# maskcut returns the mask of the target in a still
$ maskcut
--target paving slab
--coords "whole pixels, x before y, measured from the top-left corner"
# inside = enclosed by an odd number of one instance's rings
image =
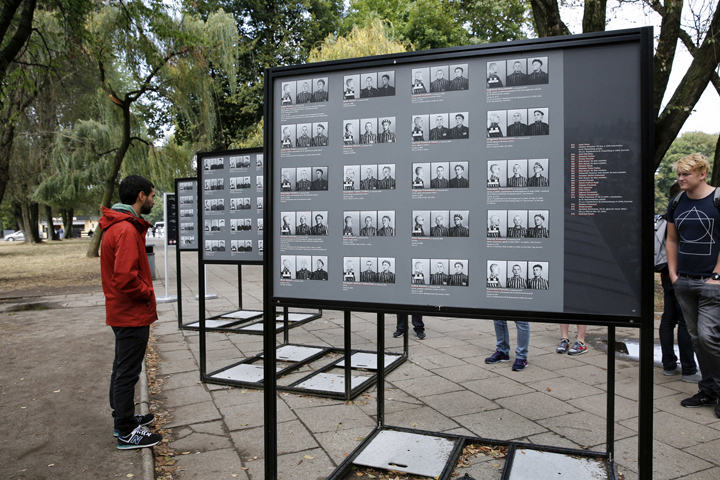
[[[220,414],[212,402],[207,401],[202,403],[181,406],[169,409],[173,418],[166,424],[166,428],[172,428],[176,426],[186,425],[190,425],[198,423],[202,423],[221,418]]]
[[[216,450],[187,455],[176,456],[177,471],[183,480],[192,479],[202,480],[211,479],[220,479],[224,478],[231,479],[235,478],[243,480],[249,480],[246,470],[241,469],[245,466],[234,449],[228,448],[226,449]]]

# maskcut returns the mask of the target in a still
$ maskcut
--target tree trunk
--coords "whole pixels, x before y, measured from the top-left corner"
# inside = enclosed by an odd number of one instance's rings
[[[52,241],[56,241],[60,240],[59,236],[55,230],[52,215],[52,209],[49,205],[45,205],[45,210],[47,227],[48,231],[48,239]]]
[[[13,215],[15,219],[18,226],[18,229],[24,232],[25,231],[24,220],[23,220],[21,204],[18,202],[12,202],[12,207]]]
[[[72,238],[73,219],[74,215],[74,209],[70,208],[71,209],[61,209],[60,211],[63,221],[63,227],[64,231],[63,238]]]
[[[718,135],[718,140],[716,144],[716,147],[714,155],[712,171],[711,185],[716,187],[720,186],[720,135]]]
[[[600,32],[605,31],[606,23],[606,6],[607,0],[586,0],[584,8],[583,25],[583,33]]]
[[[672,69],[673,62],[676,51],[677,41],[681,33],[681,16],[683,5],[683,0],[666,0],[664,12],[662,18],[660,34],[658,40],[658,45],[654,59],[654,118],[658,117],[663,98],[665,94]]]
[[[23,224],[22,230],[25,238],[25,241],[32,244],[41,243],[42,240],[39,234],[38,224],[39,212],[39,207],[37,203],[31,202],[25,202],[21,204]]]
[[[571,33],[560,17],[558,2],[557,0],[530,0],[537,31],[539,37],[544,37],[566,35]]]

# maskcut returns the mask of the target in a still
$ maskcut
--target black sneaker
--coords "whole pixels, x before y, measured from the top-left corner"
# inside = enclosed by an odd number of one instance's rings
[[[138,426],[129,434],[125,436],[118,436],[117,441],[117,448],[121,450],[125,450],[145,448],[151,447],[159,443],[163,439],[162,435],[149,432],[142,426]]]
[[[155,416],[152,414],[147,414],[145,415],[136,415],[134,416],[139,426],[145,426],[150,424],[155,420]],[[119,435],[119,431],[115,428],[113,435],[116,437],[120,436]]]
[[[709,395],[703,391],[699,391],[698,393],[691,397],[685,399],[681,401],[681,406],[688,408],[696,408],[704,406],[710,406],[717,402],[717,398]]]
[[[397,330],[392,334],[393,338],[397,338],[403,336],[404,334],[404,332],[400,330]]]
[[[496,352],[491,355],[491,356],[486,358],[485,361],[486,364],[495,364],[501,362],[509,362],[510,360],[510,356],[503,353],[498,350],[496,350]]]
[[[422,331],[418,332],[416,332],[416,335],[419,340],[424,340],[426,338],[426,334]]]

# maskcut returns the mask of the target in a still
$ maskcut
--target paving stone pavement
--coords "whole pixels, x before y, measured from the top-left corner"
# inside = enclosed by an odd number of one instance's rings
[[[573,357],[554,353],[559,334],[558,325],[532,323],[528,369],[512,373],[509,363],[486,365],[483,360],[495,350],[494,327],[489,320],[425,317],[427,340],[410,339],[410,360],[386,376],[386,425],[550,445],[597,450],[605,449],[605,353],[592,347],[584,355]],[[164,379],[163,396],[166,408],[172,413],[172,449],[190,454],[177,457],[176,479],[263,479],[263,391],[199,383],[198,332],[177,329],[177,304],[163,304],[158,307],[160,318],[153,328],[161,358],[158,377]],[[278,397],[278,479],[324,480],[376,425],[376,388],[372,388],[351,403],[279,392]],[[696,392],[696,385],[681,382],[679,376],[665,377],[660,367],[654,370],[654,479],[720,479],[720,422],[710,408],[686,409],[678,401]],[[617,359],[615,444],[618,469],[626,479],[636,479],[637,433],[638,363]],[[211,333],[207,335],[208,372],[261,352],[262,336]],[[322,318],[290,331],[290,343],[342,346],[343,312],[325,311]],[[208,317],[238,309],[236,266],[208,265],[209,289],[220,297],[206,303]],[[194,253],[182,253],[184,323],[198,319],[197,259]],[[352,313],[352,347],[374,349],[376,333],[375,314]],[[262,267],[246,266],[243,270],[244,308],[262,308]],[[100,308],[97,297],[79,294],[51,300]],[[388,351],[401,352],[403,339],[393,339],[394,315],[387,322],[385,343]],[[500,471],[475,460],[479,478],[500,478]],[[170,294],[175,294],[175,252],[171,249]],[[638,337],[634,329],[617,329],[618,339]],[[162,276],[162,250],[156,249],[156,264]],[[163,295],[162,277],[155,280],[157,295]],[[603,334],[604,328],[588,327],[588,333]],[[510,324],[511,340],[515,344],[515,327]]]

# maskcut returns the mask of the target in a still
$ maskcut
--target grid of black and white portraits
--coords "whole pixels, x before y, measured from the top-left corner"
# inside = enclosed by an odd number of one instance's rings
[[[216,178],[212,179],[206,179],[204,182],[204,187],[205,191],[222,191],[225,187],[223,178]]]
[[[195,231],[195,224],[191,222],[181,222],[180,227],[180,231],[182,232]]]
[[[234,192],[240,190],[253,188],[258,185],[253,186],[251,183],[251,177],[247,176],[242,177],[231,177],[229,180],[230,186],[230,190]]]
[[[194,209],[181,209],[180,212],[180,217],[183,218],[190,218],[194,217]]]
[[[543,107],[529,108],[505,110],[495,110],[487,112],[487,137],[492,138],[549,135],[549,108]]]
[[[281,255],[281,267],[280,276],[282,280],[315,280],[328,281],[328,256],[302,255]]]
[[[251,198],[247,197],[243,198],[230,198],[230,211],[247,210],[251,209]]]
[[[213,220],[207,219],[205,220],[204,225],[205,232],[224,232],[226,229],[226,220],[223,218],[219,219],[211,219]]]
[[[469,210],[413,210],[411,222],[412,228],[411,233],[412,237],[470,237],[469,222]]]
[[[456,286],[460,286],[465,287],[469,286],[469,260],[465,259],[439,259],[413,258],[410,275],[410,284],[415,285]]]
[[[545,55],[540,57],[516,58],[487,62],[487,72],[486,87],[489,89],[509,87],[516,87],[532,85],[540,85],[549,83],[549,68],[548,59]]]
[[[411,116],[412,127],[411,134],[412,142],[438,141],[447,140],[461,140],[470,138],[469,126],[469,112],[453,112],[449,113],[420,114]]]
[[[230,219],[230,231],[235,232],[252,231],[252,219],[247,218],[243,219]]]
[[[465,161],[452,161],[448,162],[421,162],[412,164],[412,189],[417,190],[432,189],[465,188],[469,188],[469,162]]]
[[[253,252],[253,240],[231,240],[231,252]]]
[[[183,191],[194,191],[194,187],[192,182],[179,182],[178,185],[178,190],[182,192]]]
[[[549,163],[548,159],[519,159],[515,160],[491,160],[487,162],[487,185],[488,189],[497,188],[549,187]]]
[[[343,191],[370,190],[394,190],[396,186],[395,164],[366,164],[362,165],[343,165],[344,172]]]
[[[448,65],[414,68],[411,73],[411,83],[410,90],[412,95],[417,95],[430,93],[460,91],[469,90],[469,71],[468,64],[454,64]]]
[[[226,252],[226,244],[225,240],[205,240],[205,252]]]
[[[387,284],[396,284],[396,279],[395,258],[387,257],[343,257],[343,283],[364,283]]]
[[[222,199],[208,199],[204,200],[204,212],[209,213],[220,212],[225,210],[225,200],[221,198]],[[231,204],[232,206],[232,199]]]
[[[281,148],[286,149],[315,147],[323,147],[329,145],[329,139],[328,122],[319,122],[309,123],[291,124],[286,124],[281,126],[282,135],[281,136]]]
[[[328,236],[328,211],[300,211],[296,212],[281,212],[280,236],[302,236],[306,235],[323,236]]]
[[[369,72],[349,75],[345,75],[343,81],[343,91],[342,89],[343,100],[349,101],[368,98],[386,97],[395,95],[395,71],[382,71],[380,72]]]
[[[322,191],[328,191],[328,166],[319,167],[305,167],[283,168],[281,172],[282,175],[280,188],[280,192]]]
[[[251,165],[250,156],[236,156],[234,157],[229,157],[229,168],[234,169],[249,168]],[[262,164],[258,165],[262,167]]]
[[[487,217],[487,238],[550,238],[549,229],[549,210],[488,210]]]
[[[368,145],[394,143],[396,142],[396,138],[395,117],[383,117],[381,118],[368,118],[343,120],[343,145],[347,146],[358,145]]]
[[[486,284],[487,288],[527,289],[538,290],[549,290],[548,262],[542,261],[535,261],[489,260],[487,263],[487,279]]]
[[[282,82],[281,106],[288,106],[311,103],[327,102],[329,100],[328,89],[328,77],[320,77],[322,78],[306,79],[295,81]]]
[[[207,171],[221,169],[225,169],[224,162],[224,158],[206,158],[203,162],[204,167],[203,168]]]
[[[192,205],[195,201],[193,196],[179,196],[179,204],[182,205]]]
[[[181,236],[181,241],[180,239],[181,244],[187,245],[191,245],[195,243],[195,236],[193,235],[189,235],[185,236]]]
[[[396,236],[395,217],[395,211],[343,211],[343,237],[363,237],[386,236]]]

